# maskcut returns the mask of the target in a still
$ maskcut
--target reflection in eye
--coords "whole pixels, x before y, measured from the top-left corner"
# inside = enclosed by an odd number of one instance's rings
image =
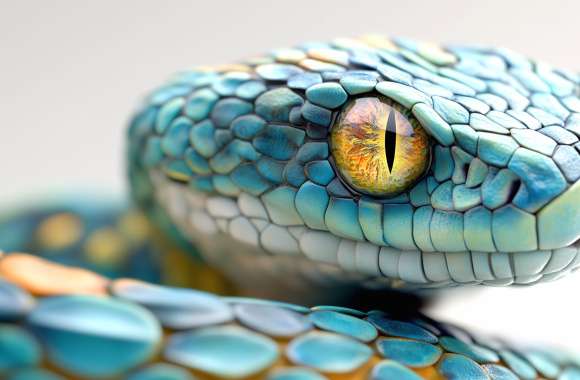
[[[388,198],[399,194],[417,181],[428,168],[430,161],[430,149],[428,136],[418,122],[412,116],[408,110],[384,97],[366,97],[354,99],[346,105],[331,130],[330,142],[332,154],[338,171],[345,182],[353,189],[363,194]]]

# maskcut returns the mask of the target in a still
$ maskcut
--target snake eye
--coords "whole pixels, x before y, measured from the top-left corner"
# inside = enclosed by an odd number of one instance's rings
[[[364,194],[379,197],[392,197],[400,193],[416,182],[430,166],[430,146],[427,134],[410,112],[401,106],[384,97],[364,97],[352,100],[345,106],[331,130],[330,145],[336,167],[341,177],[352,189]]]

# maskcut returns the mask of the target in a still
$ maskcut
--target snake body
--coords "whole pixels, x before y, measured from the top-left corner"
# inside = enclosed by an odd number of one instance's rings
[[[507,49],[441,46],[406,40],[371,36],[305,44],[225,66],[200,68],[180,73],[145,98],[130,121],[128,159],[132,196],[142,212],[69,207],[24,213],[8,218],[0,227],[0,242],[7,253],[0,262],[0,317],[12,323],[0,325],[0,350],[8,359],[0,359],[0,377],[52,379],[56,376],[147,379],[234,378],[309,379],[332,378],[411,379],[580,379],[578,359],[554,349],[527,349],[475,335],[457,327],[432,320],[407,305],[417,300],[411,293],[415,290],[465,285],[527,285],[556,279],[580,267],[580,75],[530,60]],[[27,251],[61,262],[55,264],[13,251]],[[348,115],[357,103],[368,107]],[[345,138],[337,133],[343,127],[352,133]],[[427,143],[418,148],[417,138],[424,135]],[[232,294],[273,299],[231,297]],[[376,170],[379,161],[388,172]]]

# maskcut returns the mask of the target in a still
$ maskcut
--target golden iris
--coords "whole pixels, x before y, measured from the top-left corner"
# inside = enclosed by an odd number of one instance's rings
[[[331,131],[330,142],[332,153],[336,167],[344,181],[352,188],[361,193],[378,197],[392,197],[400,193],[416,182],[430,166],[430,148],[428,136],[417,120],[413,118],[409,111],[395,102],[383,97],[361,97],[353,100],[347,104],[339,116]]]

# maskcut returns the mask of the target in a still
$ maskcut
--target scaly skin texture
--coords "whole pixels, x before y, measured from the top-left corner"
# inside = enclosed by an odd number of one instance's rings
[[[155,226],[139,215],[97,207],[89,210],[57,208],[14,216],[0,224],[0,246],[13,251],[25,250],[68,265],[55,264],[33,255],[10,252],[0,257],[0,377],[9,379],[112,378],[146,379],[239,378],[298,379],[570,379],[580,378],[578,357],[545,347],[528,349],[474,334],[452,325],[434,321],[407,306],[414,298],[397,299],[384,288],[456,286],[462,284],[529,284],[560,277],[578,267],[580,175],[579,154],[580,108],[578,75],[556,70],[503,49],[445,48],[399,39],[368,37],[302,45],[237,64],[184,72],[147,97],[130,124],[129,167],[133,195]],[[343,108],[357,97],[385,97],[430,136],[431,164],[425,174],[394,197],[366,196],[350,187],[337,170],[329,138]],[[357,285],[374,300],[374,307],[356,308],[352,292]],[[179,283],[211,292],[153,284]],[[231,295],[268,295],[277,301]],[[313,306],[316,299],[326,305],[338,300],[341,306]],[[109,278],[128,275],[146,280]],[[300,300],[293,304],[278,301]]]
[[[252,276],[251,258],[260,258],[265,277],[294,279],[300,276],[324,278],[327,283],[362,282],[392,286],[438,287],[462,284],[523,285],[558,278],[579,265],[580,207],[580,119],[579,76],[528,59],[505,49],[434,46],[405,40],[369,37],[355,40],[341,39],[328,43],[308,43],[292,49],[283,49],[236,65],[187,71],[178,75],[147,97],[132,121],[130,131],[130,169],[136,197],[144,204],[162,206],[185,236],[200,246],[203,256],[243,282]],[[370,197],[353,190],[340,179],[329,144],[329,136],[340,112],[354,98],[384,96],[397,103],[431,136],[432,164],[421,180],[394,197]]]
[[[49,262],[31,255],[12,253],[0,257],[0,378],[35,380],[89,379],[178,380],[229,378],[241,379],[364,379],[377,380],[460,379],[464,380],[525,379],[577,379],[580,374],[580,358],[544,345],[534,348],[514,345],[465,330],[457,326],[432,320],[415,309],[401,314],[401,308],[388,308],[395,300],[383,295],[384,302],[376,309],[329,306],[308,307],[280,302],[231,296],[236,293],[212,270],[195,262],[159,236],[137,211],[122,211],[113,207],[67,204],[45,208],[37,206],[1,221],[0,230],[14,233],[0,235],[0,245],[18,250],[26,248],[45,258],[84,266],[111,275],[121,275],[125,271],[141,279],[160,279],[164,283],[181,283],[186,274],[193,289],[162,286],[133,279],[110,279],[94,272]],[[100,240],[105,230],[117,235],[102,245],[91,243]],[[211,290],[228,296],[212,294],[197,289]]]

